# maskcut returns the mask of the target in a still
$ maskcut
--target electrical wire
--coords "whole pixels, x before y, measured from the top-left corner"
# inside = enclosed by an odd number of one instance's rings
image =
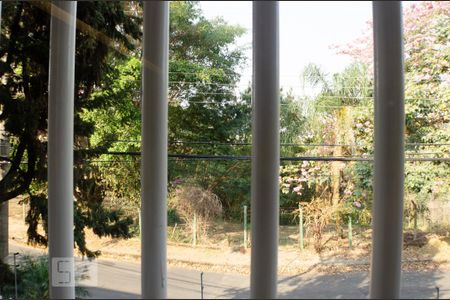
[[[366,161],[373,162],[373,158],[369,157],[343,156],[281,156],[280,161],[351,161]],[[244,155],[220,155],[198,154],[168,154],[168,158],[186,159],[205,160],[222,160],[245,161],[250,161],[252,156]],[[142,152],[134,151],[104,151],[82,150],[82,152],[94,154],[119,155],[122,156],[140,156]],[[445,162],[450,161],[450,157],[431,157],[429,158],[405,158],[406,161],[441,161]]]
[[[253,143],[245,142],[226,142],[204,141],[189,141],[173,140],[168,142],[169,145],[175,144],[198,145],[215,145],[244,146],[251,146]],[[280,146],[287,147],[363,147],[366,145],[360,144],[309,144],[287,143],[280,143]],[[405,143],[406,146],[416,146],[414,147],[423,146],[450,146],[450,143]],[[113,143],[140,143],[140,140],[117,140],[115,141],[106,141]]]

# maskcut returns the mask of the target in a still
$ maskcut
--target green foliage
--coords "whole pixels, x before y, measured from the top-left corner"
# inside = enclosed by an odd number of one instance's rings
[[[437,157],[442,157],[449,153],[450,133],[450,106],[449,71],[450,47],[448,42],[450,35],[450,18],[448,14],[450,7],[449,2],[426,2],[412,7],[406,12],[405,21],[405,45],[406,53],[405,70],[406,78],[405,95],[407,99],[406,112],[406,120],[407,142],[414,143],[447,144],[433,147],[414,146],[407,149],[410,153],[435,152]],[[415,213],[422,213],[426,211],[427,203],[433,200],[445,199],[449,192],[450,164],[446,162],[412,162],[406,165],[405,184],[407,195],[406,217],[412,218]]]
[[[410,6],[405,13],[405,78],[406,142],[411,144],[406,146],[406,157],[418,158],[429,156],[429,152],[435,157],[445,157],[449,150],[450,134],[449,128],[450,112],[450,94],[448,73],[450,20],[448,13],[450,6],[448,2],[426,2]],[[373,51],[371,39],[366,37],[357,40],[356,45],[349,45],[342,53],[350,55],[358,59],[341,73],[333,75],[331,79],[318,67],[312,64],[306,67],[303,76],[303,81],[319,93],[308,101],[317,113],[308,118],[304,141],[343,144],[355,144],[352,148],[343,147],[339,150],[311,149],[310,153],[326,155],[354,155],[358,157],[373,157],[373,104],[370,99],[373,95],[373,83],[370,79],[370,58]],[[428,203],[435,200],[445,200],[449,190],[448,181],[450,177],[448,162],[405,162],[405,213],[407,218],[412,218],[414,214],[426,212]],[[373,167],[371,163],[362,161],[346,164],[339,175],[339,197],[341,204],[337,211],[339,220],[346,222],[350,215],[353,220],[362,224],[369,224],[373,194],[372,189]],[[302,177],[297,167],[290,171],[284,167],[282,192],[291,197],[295,194],[291,185],[287,180],[294,182]],[[336,170],[337,166],[330,162],[330,171]],[[304,196],[302,201],[309,201]]]
[[[372,218],[371,215],[371,210],[364,206],[362,202],[356,200],[355,202],[347,201],[343,202],[336,213],[339,220],[342,224],[348,224],[350,216],[351,217],[352,223],[355,224],[365,225],[366,226],[370,224]]]
[[[355,155],[359,156],[369,154],[372,148],[373,123],[371,109],[367,108],[373,89],[367,66],[361,63],[352,63],[342,73],[334,74],[331,79],[316,65],[311,64],[306,67],[303,74],[303,83],[318,91],[317,95],[309,100],[309,105],[302,129],[304,133],[298,141],[305,143],[335,145],[347,144],[351,146],[313,147],[298,149],[297,155],[301,154],[313,156],[344,156]],[[361,214],[362,221],[367,222],[367,208],[371,206],[371,177],[366,177],[371,169],[371,165],[366,162],[350,163],[343,164],[339,162],[305,162],[292,164],[282,166],[281,173],[281,205],[288,205],[293,206],[300,201],[305,202],[311,202],[315,198],[320,198],[322,203],[332,203],[338,198],[339,206],[328,216],[344,221],[351,213],[355,214],[354,220],[360,219],[356,215]],[[355,202],[365,208],[352,210]]]
[[[21,297],[19,298],[34,299],[44,299],[49,298],[49,276],[48,271],[49,265],[47,256],[44,256],[36,258],[32,258],[27,256],[21,259],[17,270],[18,284],[18,291],[20,291]]]
[[[0,87],[0,103],[2,107],[1,117],[12,144],[12,151],[6,161],[10,161],[8,170],[0,182],[0,201],[7,201],[19,195],[29,195],[31,209],[27,218],[30,242],[46,243],[46,237],[38,234],[36,230],[39,220],[46,227],[47,134],[48,86],[50,3],[46,1],[23,2],[19,1],[4,2],[2,14],[2,32],[0,52],[0,75],[2,79]],[[140,37],[139,19],[125,14],[125,6],[129,6],[133,3],[95,1],[77,3],[77,18],[83,26],[79,26],[76,35],[75,68],[75,101],[74,140],[76,149],[85,148],[88,140],[94,129],[94,122],[80,118],[83,110],[98,107],[102,103],[90,101],[92,92],[101,84],[104,75],[111,70],[109,57],[123,57],[123,51],[133,51],[135,39]],[[77,206],[90,211],[89,218],[98,213],[109,215],[108,219],[113,221],[103,226],[111,226],[103,230],[93,229],[101,233],[112,234],[126,236],[121,224],[127,220],[117,220],[117,212],[107,212],[101,209],[105,187],[98,179],[98,170],[86,160],[95,156],[77,151],[74,158],[74,187]],[[93,255],[85,246],[83,229],[98,225],[91,220],[76,216],[77,223],[75,227],[76,245],[83,254]]]
[[[49,299],[49,276],[48,271],[49,265],[47,256],[42,256],[36,257],[24,256],[18,261],[17,274],[17,290],[19,299]],[[2,296],[7,297],[14,297],[14,276],[10,269],[7,270],[9,279],[2,287],[3,291]],[[77,298],[88,296],[87,292],[84,288],[76,287],[75,290]],[[76,281],[80,280],[77,276]]]
[[[4,297],[9,294],[11,294],[11,286],[14,286],[14,274],[11,270],[8,264],[4,263],[0,258],[0,294]]]
[[[234,42],[245,31],[240,27],[227,24],[222,19],[206,20],[195,2],[170,2],[169,87],[169,141],[181,141],[244,142],[248,140],[250,129],[250,108],[247,101],[238,101],[234,88],[239,78],[237,69],[244,61],[242,49],[233,47]],[[111,69],[104,77],[100,87],[93,92],[89,102],[103,104],[95,109],[84,109],[83,120],[95,123],[95,130],[90,139],[91,147],[103,147],[110,151],[123,151],[127,152],[140,150],[141,129],[140,100],[141,64],[137,54],[122,60],[114,59],[111,64]],[[202,162],[169,160],[169,184],[180,178],[193,181],[197,185],[218,195],[228,212],[245,200],[249,192],[249,165],[245,163],[233,164],[226,162]],[[140,207],[140,178],[139,169],[140,161],[138,157],[122,157],[110,155],[101,155],[100,160],[109,162],[105,164],[98,163],[102,181],[107,187],[106,196],[110,202],[121,207],[127,207],[131,204],[135,208]],[[169,153],[228,154],[235,154],[239,152],[227,145],[208,145],[184,143],[169,143]]]
[[[179,215],[177,213],[176,209],[170,208],[168,208],[168,225],[170,226],[174,226],[172,225],[180,223],[181,220]]]
[[[304,127],[307,122],[307,107],[305,106],[289,92],[285,93],[282,91],[280,91],[280,143],[283,144],[296,143],[299,141],[299,137],[303,134]],[[290,156],[295,154],[298,149],[291,147],[282,147],[282,155]]]
[[[132,46],[140,36],[140,20],[123,14],[124,6],[130,6],[140,13],[141,7],[135,3],[107,2],[79,2],[78,18],[111,39],[109,43],[82,30],[77,33],[75,119],[75,241],[82,253],[92,257],[99,253],[87,249],[83,229],[90,228],[99,236],[128,237],[133,234],[131,226],[140,207],[140,157],[131,155],[123,156],[96,153],[108,151],[139,153],[141,136],[141,52]],[[235,89],[240,78],[239,68],[246,63],[242,49],[235,46],[235,41],[245,32],[243,28],[228,24],[220,18],[209,20],[205,18],[196,2],[179,1],[170,3],[169,87],[168,136],[170,153],[225,155],[251,155],[248,145],[229,145],[251,142],[251,92],[249,87],[238,96]],[[12,1],[4,4],[4,26],[0,54],[0,75],[5,79],[0,86],[0,102],[4,109],[1,116],[13,144],[10,160],[10,170],[0,182],[0,200],[5,201],[18,195],[27,194],[30,208],[27,219],[30,242],[46,244],[46,237],[38,234],[38,223],[46,230],[46,159],[48,60],[48,14],[31,3]],[[373,157],[373,85],[371,65],[366,61],[373,51],[369,40],[362,39],[365,48],[369,48],[369,54],[352,47],[347,52],[358,59],[340,73],[330,76],[313,64],[306,67],[302,75],[303,84],[316,95],[299,100],[290,92],[280,91],[281,119],[280,139],[282,143],[345,145],[326,147],[318,146],[282,147],[282,156],[340,156]],[[448,3],[421,4],[405,13],[406,143],[449,144],[450,96],[448,69],[449,53],[449,28]],[[373,167],[370,162],[283,162],[280,171],[280,204],[286,211],[304,202],[314,214],[309,216],[317,241],[321,240],[322,230],[330,221],[346,224],[349,216],[358,224],[369,224],[373,196],[372,187]],[[169,159],[169,195],[174,195],[184,182],[218,197],[226,219],[242,218],[242,205],[249,205],[251,164],[246,161],[202,161]],[[405,177],[406,210],[409,217],[418,211],[425,211],[429,200],[444,199],[449,192],[449,162],[407,162]],[[423,146],[407,146],[407,156],[422,156],[431,149]],[[181,213],[174,208],[169,211],[168,220],[171,225],[180,221]],[[432,147],[436,157],[448,155],[448,145]]]
[[[408,33],[405,38],[405,45],[407,58],[405,62],[406,84],[406,96],[409,100],[406,110],[406,119],[408,138],[410,142],[446,143],[450,141],[448,126],[450,118],[450,92],[448,87],[450,82],[449,71],[450,47],[448,43],[450,36],[450,18],[448,14],[449,3],[436,3],[435,7],[429,8],[426,4],[422,4],[407,12],[406,26]],[[420,22],[414,21],[414,13],[421,16]]]
[[[330,179],[327,175],[327,168],[321,162],[314,162],[304,161],[301,163],[293,163],[282,165],[280,173],[280,203],[281,207],[296,207],[299,202],[310,202],[315,197],[319,195],[323,197],[328,196],[327,190],[330,183]]]

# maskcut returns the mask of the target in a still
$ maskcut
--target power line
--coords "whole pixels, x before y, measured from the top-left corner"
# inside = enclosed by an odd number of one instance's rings
[[[253,143],[245,142],[227,142],[205,141],[188,141],[174,140],[167,143],[171,145],[174,144],[199,145],[219,145],[240,146],[251,146]],[[310,143],[306,144],[292,143],[280,143],[280,146],[293,147],[362,147],[367,146],[362,144],[318,144]],[[406,146],[450,146],[450,143],[405,143]],[[106,141],[113,143],[140,143],[140,140],[117,140],[115,141]]]
[[[247,86],[249,85],[241,84],[234,84],[230,83],[230,84],[225,83],[213,82],[192,81],[169,81],[169,84],[197,84],[208,85],[223,86],[227,86],[236,87],[241,86],[239,87]]]
[[[404,151],[409,155],[439,155],[444,153],[441,152],[413,152],[413,150],[411,151]]]
[[[182,104],[180,103],[191,104],[205,104],[224,105],[232,105],[236,106],[238,105],[242,106],[251,107],[251,105],[243,101],[239,102],[235,100],[229,100],[223,101],[225,100],[211,101],[193,101],[182,99],[177,100],[173,99],[175,100],[170,100],[167,102],[172,103],[177,103]],[[237,99],[237,97],[234,98]]]
[[[192,142],[188,141],[170,141],[169,144],[184,144],[205,145],[221,145],[242,146],[251,146],[252,144],[253,143],[243,142],[218,142],[200,141],[196,141]],[[347,147],[356,146],[360,146],[362,145],[353,144],[355,145],[349,144],[307,144],[285,143],[280,143],[280,146],[299,147],[328,147],[349,146]]]
[[[330,156],[284,156],[280,157],[280,161],[367,161],[372,162],[373,158],[369,157],[343,156],[338,156],[334,157]],[[244,155],[219,155],[197,154],[168,154],[168,158],[186,159],[205,160],[223,160],[246,161],[250,161],[252,156]],[[96,154],[116,155],[123,156],[140,156],[142,152],[134,151],[110,151],[106,152],[102,151],[84,150],[84,152]],[[450,161],[450,157],[444,157],[442,158],[405,158],[406,161]]]
[[[214,104],[230,103],[231,104],[247,104],[249,107],[252,101],[243,99],[240,95],[229,95],[234,93],[233,92],[215,93],[210,93],[194,92],[191,94],[204,95],[226,95],[228,99],[219,99],[215,100],[211,99],[205,99],[201,101],[196,100],[192,100],[191,101],[192,97],[187,99],[183,98],[179,99],[172,99],[168,101],[170,102],[177,103],[182,102],[191,103]],[[306,100],[304,101],[293,101],[294,104],[308,104],[314,107],[331,108],[351,107],[368,108],[371,110],[372,106],[367,106],[359,104],[349,105],[351,104],[341,105],[322,105],[318,104],[316,105],[307,98],[298,98],[298,100]],[[373,101],[375,97],[364,97],[342,96],[328,96],[319,98],[323,99],[359,100],[369,100]],[[441,99],[423,98],[408,98],[404,101],[421,101],[436,102],[441,101]],[[292,103],[280,103],[280,105],[289,105]],[[236,99],[240,99],[240,101],[236,101]]]
[[[175,103],[198,104],[205,104],[224,105],[222,104],[232,105],[247,106],[245,107],[251,108],[251,104],[247,101],[243,100],[237,96],[234,96],[234,99],[241,99],[241,101],[231,100],[221,100],[213,101],[209,100],[205,101],[200,101],[184,99],[175,99],[167,101],[170,103]],[[372,106],[356,105],[345,104],[347,105],[313,105],[312,108],[329,108],[334,109],[348,107],[352,107],[356,109],[373,109],[373,107]],[[280,103],[281,107],[282,106],[292,105],[290,103]]]
[[[180,80],[172,80],[174,81],[169,81],[169,84],[173,83],[176,84],[183,84],[190,83],[195,84],[197,83],[207,85],[229,86],[234,86],[247,87],[251,88],[251,85],[243,83],[231,83],[231,84],[219,82],[205,81],[198,80],[194,81]],[[373,86],[360,86],[362,85],[356,86],[339,86],[339,90],[346,89],[359,89],[374,90]],[[299,87],[303,88],[308,87],[307,85],[299,84],[286,84],[282,87]],[[135,82],[141,82],[140,78],[135,80]]]
[[[450,143],[406,143],[406,145],[419,146],[450,146]]]
[[[208,85],[223,86],[235,88],[242,87],[247,87],[252,88],[251,86],[243,84],[227,83],[213,82],[191,81],[169,81],[169,84],[176,84],[199,85]],[[349,99],[372,100],[375,98],[372,96],[357,96],[335,95],[323,95],[321,96],[319,91],[319,95],[310,98],[332,99],[341,98]],[[405,97],[405,101],[411,101],[415,100],[420,101],[438,101],[442,99],[437,98],[414,98],[416,97],[408,98],[410,97],[406,98]],[[201,92],[193,92],[197,94],[202,94],[227,95],[233,92],[228,92],[215,93]],[[339,87],[339,90],[358,90],[361,88],[349,86],[344,87]],[[305,87],[302,85],[287,85],[284,87]],[[372,87],[368,87],[364,90],[372,91],[375,89]],[[300,99],[309,99],[305,96],[301,96]],[[134,80],[137,82],[141,82],[141,80]],[[195,73],[185,73],[188,74],[197,74]]]
[[[301,100],[308,100],[309,103],[311,100],[324,99],[341,99],[348,100],[346,99],[355,100],[369,100],[373,101],[375,96],[357,96],[335,95],[319,95],[314,96],[303,96],[295,97],[298,101],[296,102],[301,102]],[[222,95],[230,97],[230,93],[231,94],[235,94],[240,92],[233,91],[215,92],[211,92],[193,91],[187,90],[186,93],[190,93],[198,95]],[[434,102],[443,101],[446,99],[434,98],[405,98],[404,101],[427,101]],[[233,97],[239,97],[242,95],[231,95]],[[137,95],[141,93],[140,89],[139,91],[136,91]],[[189,99],[181,99],[189,102]],[[226,100],[220,99],[220,101],[228,101]]]

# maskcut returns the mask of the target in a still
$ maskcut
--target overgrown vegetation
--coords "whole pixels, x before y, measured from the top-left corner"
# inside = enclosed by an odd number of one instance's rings
[[[17,285],[18,299],[49,299],[49,291],[48,256],[41,256],[35,257],[25,256],[20,258],[16,272],[17,272]],[[9,266],[2,264],[0,267],[1,268],[3,277],[0,278],[1,289],[0,294],[6,299],[12,299],[15,295],[14,274]],[[77,286],[75,290],[77,298],[84,297],[88,295],[87,291],[83,288]],[[78,283],[79,278],[76,279]]]
[[[75,196],[75,232],[77,246],[83,254],[94,256],[99,253],[89,250],[85,242],[84,229],[91,228],[98,236],[129,237],[137,233],[140,207],[140,158],[135,153],[140,152],[141,124],[140,105],[141,73],[140,50],[134,46],[139,42],[141,19],[123,14],[124,8],[139,13],[142,8],[136,2],[79,2],[78,18],[112,39],[112,43],[107,45],[82,30],[77,33],[76,115]],[[236,41],[244,32],[243,28],[228,24],[221,19],[206,20],[197,3],[180,1],[170,3],[169,122],[169,153],[250,156],[251,130],[251,88],[237,91],[240,69],[246,62],[242,48],[236,47]],[[0,201],[6,201],[18,195],[26,195],[30,206],[27,218],[30,242],[46,244],[46,235],[38,233],[38,223],[46,230],[46,144],[48,45],[48,15],[42,8],[45,2],[5,2],[3,14],[5,28],[1,41],[1,74],[0,100],[3,107],[1,116],[14,148],[7,159],[12,166],[0,184]],[[342,157],[371,158],[373,154],[373,83],[371,28],[361,39],[337,48],[340,53],[354,57],[354,62],[339,74],[327,74],[313,63],[306,67],[300,79],[305,87],[318,92],[314,95],[300,98],[289,92],[281,91],[281,154],[285,156]],[[425,2],[405,9],[406,156],[411,158],[448,157],[450,141],[449,36],[450,31],[449,2]],[[373,168],[369,161],[302,161],[298,162],[283,162],[280,171],[280,208],[294,212],[300,202],[305,206],[305,224],[315,239],[315,248],[319,253],[323,248],[323,230],[328,225],[334,225],[338,236],[343,237],[343,229],[350,216],[356,225],[369,225],[371,221]],[[242,220],[242,205],[250,206],[250,161],[209,161],[169,158],[170,219],[173,224],[181,219],[188,225],[196,212],[204,229],[218,217],[232,222]],[[448,201],[450,174],[449,161],[406,162],[405,195],[405,216],[411,221],[419,214],[426,214],[431,201]],[[125,152],[125,156],[106,154],[107,151]],[[116,51],[116,44],[123,44],[124,52]],[[294,214],[291,223],[298,219]]]
[[[47,205],[47,167],[46,163],[47,145],[48,79],[49,49],[50,1],[7,1],[2,6],[2,32],[0,48],[0,100],[1,110],[0,121],[4,122],[4,127],[12,147],[8,157],[1,157],[2,161],[10,163],[0,182],[0,203],[20,196],[27,196],[31,208],[28,214],[29,234],[29,242],[47,244],[47,235],[37,232],[37,222],[43,222],[46,231]],[[134,48],[134,41],[140,38],[139,18],[124,14],[127,7],[133,3],[93,1],[95,2],[79,2],[77,10],[77,18],[86,25],[77,31],[75,58],[75,149],[82,149],[89,145],[89,138],[94,131],[94,123],[82,119],[81,115],[84,109],[93,109],[107,104],[93,101],[91,95],[101,83],[103,77],[111,71],[110,63],[111,59],[119,59],[128,53],[117,52],[114,45],[131,52]],[[104,200],[105,188],[100,179],[101,174],[99,168],[88,161],[96,156],[76,151],[74,159],[75,235],[76,246],[86,256],[96,256],[97,252],[89,250],[84,240],[84,228],[91,228],[101,235],[129,236],[128,230],[131,220],[125,217],[117,210],[105,210],[102,204]],[[107,40],[99,38],[99,31],[106,36]]]
[[[199,230],[202,234],[198,236],[203,238],[207,238],[208,229],[211,225],[222,213],[222,205],[218,196],[208,190],[205,190],[200,187],[191,185],[183,185],[175,190],[169,202],[169,206],[174,209],[188,227],[192,228],[196,226],[195,230]]]

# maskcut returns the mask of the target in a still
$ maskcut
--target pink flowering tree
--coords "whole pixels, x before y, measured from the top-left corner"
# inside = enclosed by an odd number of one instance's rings
[[[429,157],[431,152],[434,157],[448,156],[450,139],[450,76],[449,72],[450,50],[449,36],[450,30],[450,2],[425,2],[418,4],[405,4],[404,16],[405,84],[407,157]],[[350,43],[332,46],[339,54],[351,56],[356,61],[341,73],[328,76],[315,65],[308,66],[303,81],[320,88],[319,94],[311,100],[313,107],[309,119],[300,139],[303,143],[352,144],[356,147],[321,147],[301,149],[303,155],[373,157],[373,35],[372,24],[369,20],[365,33]],[[320,168],[311,172],[301,163],[283,167],[281,173],[280,186],[282,193],[282,199],[291,203],[297,201],[309,202],[318,198],[328,199],[328,203],[338,203],[344,220],[350,215],[361,223],[369,224],[372,199],[372,184],[373,168],[369,162],[356,162],[343,164],[318,162],[310,165]],[[416,202],[414,207],[425,207],[425,202],[435,199],[444,199],[449,192],[449,186],[442,183],[450,176],[449,162],[422,162],[407,162],[405,186],[408,203]]]
[[[431,153],[436,157],[448,156],[450,137],[449,123],[450,119],[450,45],[449,41],[450,29],[450,1],[426,1],[418,4],[406,4],[404,8],[404,17],[405,84],[406,140],[409,145],[406,149],[408,156],[421,157],[430,156],[423,153]],[[412,212],[411,208],[425,211],[427,202],[443,198],[449,191],[448,185],[442,184],[442,179],[450,177],[449,164],[445,162],[408,162],[406,166],[406,178],[405,182],[407,203],[406,212],[411,217],[416,212]],[[333,46],[337,53],[350,56],[356,60],[369,66],[369,70],[373,73],[373,36],[372,23],[368,22],[366,32],[360,37],[348,44]],[[373,126],[364,126],[373,122],[373,116],[361,114],[355,120],[354,132],[357,138],[368,146],[372,144],[372,136]],[[355,187],[363,187],[359,195],[365,197],[370,194],[371,184],[363,177],[356,176],[355,181]],[[356,168],[351,171],[372,176],[363,168]],[[370,148],[365,150],[371,154]]]

